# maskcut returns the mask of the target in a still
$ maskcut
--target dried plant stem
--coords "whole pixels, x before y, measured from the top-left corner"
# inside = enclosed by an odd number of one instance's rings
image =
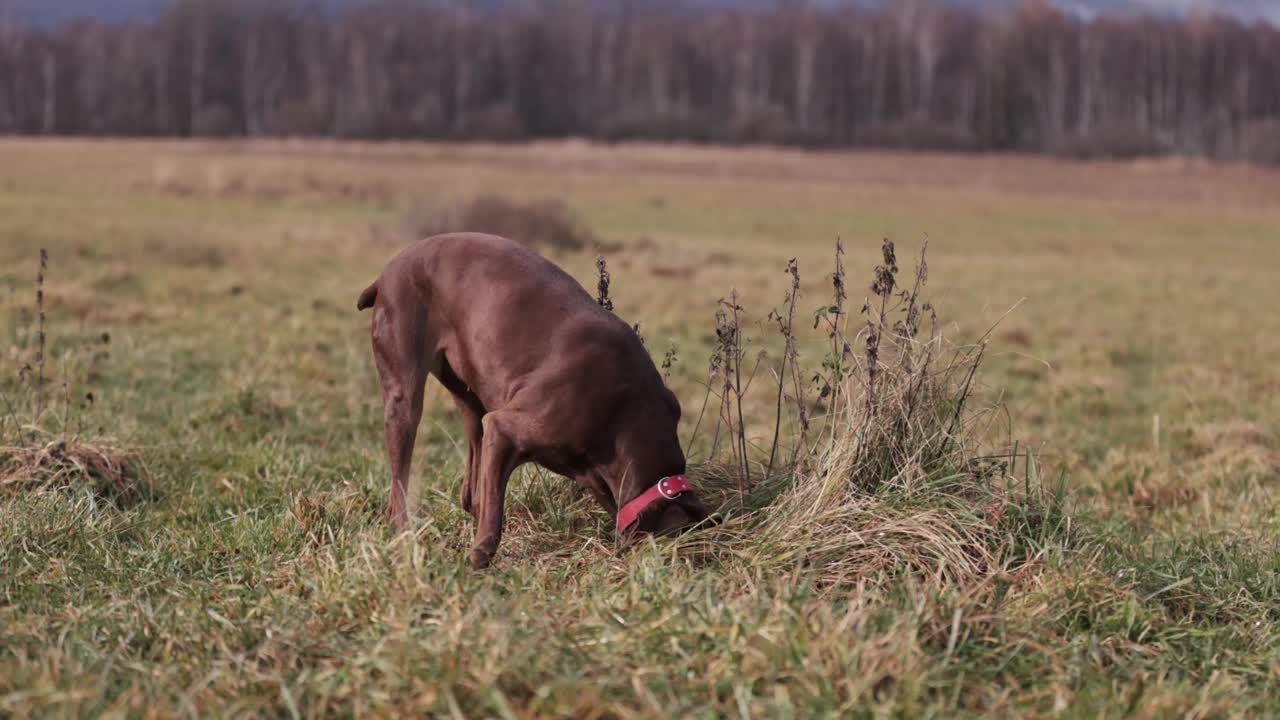
[[[847,371],[846,364],[852,354],[844,333],[846,313],[845,305],[847,298],[843,260],[844,251],[841,239],[837,238],[835,245],[834,270],[832,274],[832,300],[816,312],[813,326],[815,330],[825,321],[831,348],[823,363],[824,375],[821,371],[813,376],[813,383],[820,384],[817,401],[825,401],[831,410],[822,418],[831,433],[830,438],[834,442],[837,431],[833,416],[840,403],[841,393]]]
[[[724,408],[724,395],[722,393],[718,396],[721,402],[721,406],[716,418],[716,425],[713,434],[712,445],[709,456],[713,458],[717,457],[719,452],[722,426],[724,426],[726,419]]]
[[[904,310],[905,316],[904,320],[896,325],[897,334],[902,340],[907,341],[913,340],[918,334],[920,313],[924,310],[932,310],[929,304],[919,305],[919,293],[922,286],[927,279],[927,261],[926,256],[928,245],[927,236],[923,242],[915,274],[914,282],[911,290],[905,297],[906,306]],[[910,346],[906,346],[908,351],[901,356],[902,360],[911,360]]]
[[[731,400],[730,400],[733,384],[733,366],[736,359],[736,354],[733,349],[734,339],[732,326],[729,324],[727,315],[721,307],[717,312],[717,333],[720,344],[723,363],[721,367],[720,407],[713,453],[718,445],[721,425],[727,424],[731,438],[733,432],[732,423]],[[731,440],[731,451],[737,465],[737,447],[735,442]],[[721,300],[722,306],[725,301]]]
[[[799,425],[799,433],[792,454],[790,465],[794,468],[801,453],[805,447],[809,428],[809,421],[807,409],[807,400],[803,384],[801,380],[798,354],[793,345],[791,362],[792,366],[792,380]]]
[[[661,365],[663,382],[669,386],[670,382],[671,368],[678,362],[676,345],[672,342],[666,351]]]
[[[769,458],[764,477],[770,477],[774,466],[781,432],[782,409],[786,385],[786,371],[788,363],[793,360],[795,353],[793,326],[796,305],[799,289],[799,276],[796,258],[790,258],[785,269],[792,277],[791,287],[784,299],[787,309],[786,317],[773,313],[779,325],[779,329],[784,339],[784,348],[778,374],[778,388],[775,406],[775,424]],[[800,442],[803,442],[803,422],[802,424]]]
[[[688,456],[696,439],[709,402],[710,397],[712,392],[710,382],[705,384],[706,389],[699,414],[685,448],[685,454]],[[714,456],[714,446],[713,448],[712,456]]]
[[[877,382],[881,374],[880,359],[881,343],[884,329],[887,325],[887,311],[889,302],[896,286],[897,265],[894,244],[886,238],[882,245],[883,264],[875,268],[875,278],[870,290],[879,301],[879,308],[873,308],[870,303],[864,304],[863,311],[867,316],[868,331],[865,346],[867,365],[866,408],[867,422],[872,422],[877,410]]]
[[[66,363],[64,359],[63,368],[63,379],[62,386],[64,398],[62,424],[62,432],[64,439],[67,437],[67,431],[70,426],[70,412],[71,408],[69,388],[67,378]]]
[[[605,309],[610,311],[614,311],[614,305],[610,296],[610,284],[611,278],[607,268],[605,259],[602,255],[598,255],[595,262],[598,275],[598,280],[597,289],[598,293],[597,300],[598,304]]]
[[[744,391],[741,372],[744,352],[741,331],[742,308],[737,304],[737,291],[733,289],[728,300],[721,298],[716,314],[716,329],[718,344],[717,354],[720,360],[720,406],[714,451],[718,445],[720,423],[728,428],[731,449],[738,476],[739,501],[744,504],[749,471],[745,433],[745,423],[742,407]]]
[[[905,415],[909,418],[913,416],[917,405],[934,356],[937,335],[936,316],[930,303],[919,304],[919,291],[927,280],[928,269],[926,256],[928,243],[927,236],[922,245],[912,289],[906,298],[905,319],[899,327],[899,334],[904,347],[899,364],[901,369],[909,373],[914,373],[918,376],[914,383],[908,383]],[[932,323],[930,339],[925,347],[922,360],[916,365],[915,339],[918,335],[921,314],[928,310]]]
[[[779,367],[777,380],[778,390],[775,405],[775,423],[769,456],[764,475],[767,479],[771,475],[776,457],[781,429],[782,408],[785,386],[787,358],[784,354]]]
[[[956,403],[944,442],[949,442],[957,430],[962,416],[965,405],[970,395],[973,380],[984,356],[987,343],[985,339],[978,347],[977,354],[973,360],[968,362],[967,375]]]
[[[37,352],[35,360],[36,364],[36,408],[34,420],[37,424],[43,413],[45,402],[44,388],[45,380],[46,334],[46,318],[44,300],[44,289],[46,273],[48,265],[48,255],[46,250],[42,248],[40,252],[39,270],[37,276],[37,286],[36,301],[38,321]]]
[[[833,302],[829,318],[832,361],[831,399],[830,406],[835,407],[843,384],[844,364],[845,351],[843,347],[844,341],[842,330],[841,319],[845,314],[845,303],[847,299],[843,261],[844,250],[842,240],[837,238],[835,249],[834,268],[832,277],[833,295]]]
[[[703,406],[704,413],[710,396],[714,393],[713,384],[723,372],[723,366],[726,361],[724,338],[726,319],[722,308],[717,306],[715,317],[717,343],[708,362],[707,391]],[[719,448],[720,432],[724,417],[724,410],[725,394],[722,387],[721,393],[717,396],[720,401],[720,407],[717,413],[716,425],[713,435],[710,457],[715,458]]]
[[[749,482],[749,470],[745,432],[745,422],[742,407],[744,390],[742,382],[741,369],[743,354],[741,330],[741,313],[742,309],[737,302],[737,292],[734,288],[731,292],[731,306],[733,321],[734,350],[736,354],[734,365],[734,402],[737,414],[737,429],[738,453],[741,466],[741,474],[739,478],[739,492],[740,504],[745,505],[746,486]]]
[[[843,354],[841,346],[842,337],[839,321],[845,312],[844,308],[847,296],[844,279],[843,257],[844,251],[842,241],[838,238],[836,242],[833,277],[832,275],[834,308],[831,320],[831,329],[832,351],[836,358],[842,358]],[[833,387],[833,392],[838,393],[840,382]],[[832,398],[833,405],[836,398]]]

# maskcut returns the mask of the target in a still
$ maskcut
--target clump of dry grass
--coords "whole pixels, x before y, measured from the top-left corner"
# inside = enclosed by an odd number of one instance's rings
[[[499,195],[485,194],[443,210],[413,211],[405,219],[402,233],[414,239],[450,232],[479,232],[499,235],[542,248],[574,251],[602,245],[591,229],[576,220],[562,202],[551,200],[528,203],[521,203]]]
[[[151,477],[141,457],[136,451],[116,446],[108,440],[90,442],[74,437],[65,438],[55,434],[41,432],[21,445],[0,446],[0,488],[8,494],[36,490],[87,490],[97,499],[128,505],[153,494]]]
[[[779,474],[766,473],[752,488],[742,488],[741,446],[725,462],[701,468],[704,484],[726,499],[736,488],[744,511],[714,533],[687,540],[699,552],[736,555],[752,572],[775,573],[803,567],[827,587],[851,588],[870,578],[907,574],[933,582],[987,582],[993,576],[1025,572],[1043,547],[1062,538],[1067,528],[1062,480],[1053,488],[1043,481],[1033,454],[1020,457],[1016,448],[996,453],[982,445],[982,421],[990,413],[970,408],[986,342],[956,347],[943,342],[933,307],[922,298],[928,270],[923,249],[911,283],[900,286],[894,245],[886,240],[862,314],[863,326],[854,338],[847,338],[848,319],[843,310],[845,289],[842,265],[837,266],[832,300],[818,316],[826,319],[833,353],[814,377],[832,403],[825,414],[814,418],[815,441],[798,453],[798,460]],[[793,357],[785,310],[779,323],[787,342],[782,357]],[[779,413],[785,395],[786,375],[778,372]],[[776,440],[763,453],[776,463]],[[730,386],[721,398],[738,399]],[[855,345],[865,348],[860,355],[849,350]],[[922,336],[921,325],[927,320],[930,330]],[[808,374],[794,367],[792,377]],[[734,540],[721,544],[725,533]]]

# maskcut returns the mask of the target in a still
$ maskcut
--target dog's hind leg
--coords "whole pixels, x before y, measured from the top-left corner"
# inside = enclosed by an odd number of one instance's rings
[[[521,425],[519,415],[506,411],[495,411],[484,415],[481,422],[483,427],[479,467],[475,474],[474,501],[479,501],[476,508],[477,528],[467,563],[474,569],[488,567],[500,542],[504,517],[505,494],[511,473],[524,459],[516,432]]]
[[[391,478],[390,496],[387,512],[388,520],[396,531],[404,530],[407,521],[407,488],[415,440],[422,413],[424,389],[429,367],[429,356],[423,350],[423,330],[410,314],[386,312],[383,308],[376,308],[373,320],[372,343],[382,388],[386,442]]]
[[[472,496],[481,448],[483,429],[481,419],[486,411],[481,401],[457,375],[446,357],[442,357],[437,375],[441,383],[452,395],[467,438],[468,448],[460,494],[460,503],[463,509],[474,516]]]

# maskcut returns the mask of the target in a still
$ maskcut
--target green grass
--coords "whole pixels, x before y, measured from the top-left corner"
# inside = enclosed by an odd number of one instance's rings
[[[0,484],[0,714],[17,716],[344,715],[789,717],[1010,715],[1255,717],[1280,713],[1280,571],[1276,381],[1280,176],[1253,169],[1161,163],[1068,163],[1022,158],[550,145],[499,147],[5,141],[0,149],[0,391],[29,419],[30,390],[16,377],[36,348],[31,310],[39,248],[48,248],[49,415],[21,441],[1,402],[0,456],[63,438],[62,412],[90,443],[138,451],[151,480],[127,501],[78,482]],[[680,354],[671,381],[684,406],[686,438],[702,401],[716,300],[736,286],[749,313],[750,353],[782,346],[765,314],[784,300],[786,259],[797,257],[803,281],[797,316],[804,365],[818,367],[826,346],[809,321],[827,298],[834,239],[844,238],[852,309],[860,307],[883,236],[894,238],[904,270],[929,234],[930,290],[947,338],[970,343],[994,324],[975,408],[1005,404],[966,426],[983,447],[1014,452],[1007,473],[984,485],[955,465],[924,466],[858,493],[845,482],[857,468],[842,454],[758,485],[746,513],[707,533],[617,548],[609,519],[561,478],[526,467],[510,487],[508,532],[490,572],[464,568],[472,523],[456,505],[463,437],[441,388],[432,386],[415,459],[416,533],[394,538],[380,519],[387,491],[377,384],[356,296],[398,247],[382,238],[416,207],[445,205],[481,192],[564,200],[599,236],[625,245],[608,256],[618,314],[640,326],[656,359],[673,342]],[[750,441],[767,449],[774,414],[770,391],[748,398]],[[693,472],[716,499],[736,508],[735,483],[715,463]],[[590,288],[595,286],[592,252],[554,256]],[[1065,502],[1053,500],[1065,472]]]

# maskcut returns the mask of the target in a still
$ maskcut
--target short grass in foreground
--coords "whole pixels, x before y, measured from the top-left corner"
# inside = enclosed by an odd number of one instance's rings
[[[68,436],[100,451],[138,450],[137,497],[121,498],[68,472],[45,485],[0,488],[0,712],[20,715],[433,713],[480,716],[927,714],[1264,715],[1280,708],[1280,553],[1276,547],[1275,361],[1275,281],[1278,178],[1251,170],[1163,164],[1071,164],[1029,159],[625,148],[9,142],[0,145],[0,283],[6,284],[2,391],[14,404],[1,446],[31,447],[32,398],[17,374],[36,354],[35,280],[40,247],[48,248],[46,387],[39,446],[65,458]],[[833,236],[845,237],[852,359],[866,356],[859,313],[883,234],[905,249],[930,232],[931,291],[944,337],[973,342],[1023,296],[1026,300],[990,334],[972,410],[1003,397],[1011,415],[968,414],[963,436],[981,445],[935,465],[902,453],[951,434],[919,431],[867,474],[861,380],[812,431],[815,453],[802,471],[757,475],[743,512],[715,531],[618,550],[609,538],[610,521],[561,479],[527,469],[511,488],[509,530],[495,571],[476,575],[461,565],[471,525],[456,505],[460,434],[437,390],[414,464],[421,529],[393,539],[379,519],[386,493],[376,381],[354,296],[394,250],[406,218],[481,192],[563,201],[606,243],[617,312],[639,323],[656,359],[674,342],[673,379],[691,436],[715,339],[716,300],[739,288],[746,365],[765,347],[773,369],[783,345],[768,309],[785,309],[786,258],[797,256],[802,280],[795,323],[800,363],[816,372],[830,348],[812,312],[830,303]],[[746,399],[744,441],[754,458],[767,457],[775,414],[764,370]],[[696,466],[694,478],[736,509],[738,472],[730,462]],[[594,253],[570,251],[555,256],[592,288]],[[962,378],[935,375],[942,408]],[[702,428],[694,455],[705,461],[711,433]]]

